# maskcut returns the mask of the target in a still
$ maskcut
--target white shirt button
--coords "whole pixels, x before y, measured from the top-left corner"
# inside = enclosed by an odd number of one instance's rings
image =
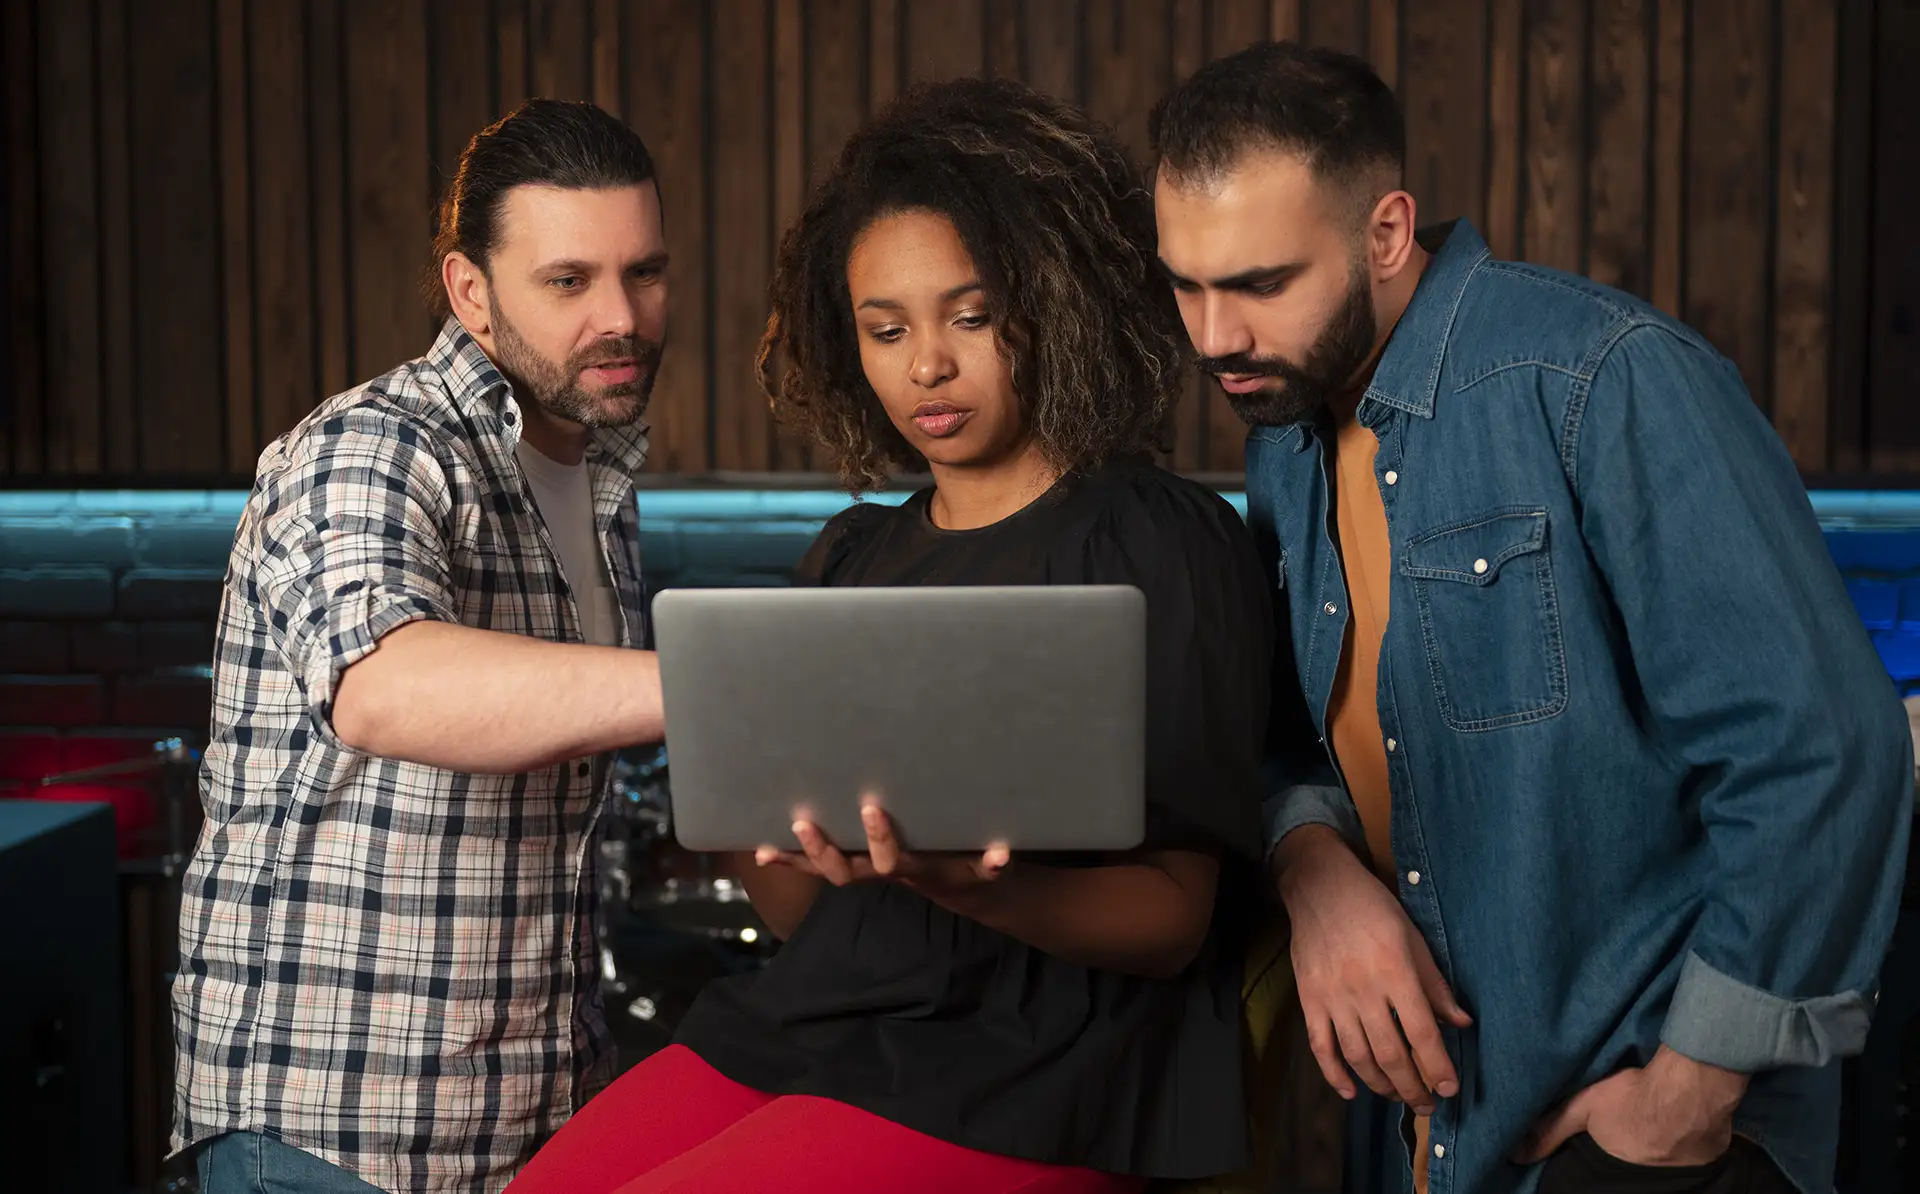
[[[1433,1149],[1434,1156],[1437,1158],[1444,1158],[1446,1154],[1446,1150],[1444,1145],[1436,1144]]]
[[[1390,470],[1384,474],[1384,481],[1389,486],[1397,485],[1398,475],[1396,471]]]
[[[1485,574],[1489,568],[1489,564],[1486,559],[1482,558],[1474,560],[1473,571],[1477,574]]]
[[[1387,738],[1385,742],[1386,750],[1390,753],[1397,751],[1397,741],[1392,738]]]
[[[1330,616],[1337,614],[1338,608],[1335,603],[1329,602],[1324,605],[1324,612]]]
[[[1419,871],[1409,871],[1407,875],[1407,880],[1410,885],[1417,886],[1420,884],[1422,877]]]

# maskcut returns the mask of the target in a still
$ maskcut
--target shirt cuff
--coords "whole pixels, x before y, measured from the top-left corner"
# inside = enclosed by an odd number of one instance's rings
[[[1363,857],[1366,848],[1364,832],[1351,798],[1343,788],[1334,785],[1296,784],[1280,789],[1264,801],[1262,808],[1266,831],[1266,852],[1269,856],[1282,839],[1295,830],[1308,825],[1324,825],[1333,829]]]
[[[1689,1058],[1735,1072],[1753,1073],[1793,1066],[1818,1067],[1862,1052],[1868,1035],[1875,996],[1854,992],[1797,1000],[1784,998],[1731,978],[1690,952],[1684,962],[1661,1035],[1664,1044]]]
[[[306,657],[299,673],[308,710],[322,740],[338,749],[349,749],[335,734],[332,721],[335,689],[341,673],[373,650],[382,636],[407,623],[425,619],[455,622],[452,612],[423,594],[391,591],[382,593],[352,582],[339,593],[308,640]]]

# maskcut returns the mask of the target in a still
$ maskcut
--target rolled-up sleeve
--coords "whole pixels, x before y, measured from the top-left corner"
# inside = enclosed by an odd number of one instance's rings
[[[1824,1064],[1864,1048],[1880,969],[1897,913],[1913,807],[1913,752],[1903,711],[1839,580],[1793,464],[1730,364],[1702,344],[1650,323],[1627,331],[1611,348],[1569,424],[1584,537],[1609,586],[1627,635],[1633,667],[1655,734],[1697,777],[1693,789],[1713,866],[1661,1039],[1696,1060],[1743,1072]]]
[[[295,458],[262,484],[257,521],[258,598],[285,669],[300,690],[316,730],[331,744],[341,745],[332,728],[333,700],[339,676],[396,627],[421,619],[457,621],[450,590],[450,557],[444,528],[452,503],[446,475],[421,435],[409,426],[360,427],[351,414],[339,417],[306,439]]]

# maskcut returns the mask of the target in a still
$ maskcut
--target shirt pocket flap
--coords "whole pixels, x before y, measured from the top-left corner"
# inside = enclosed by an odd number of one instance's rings
[[[1402,556],[1401,573],[1412,578],[1450,581],[1483,587],[1494,582],[1508,561],[1540,550],[1545,545],[1547,511],[1541,507],[1499,509],[1469,521],[1432,530],[1409,541]]]

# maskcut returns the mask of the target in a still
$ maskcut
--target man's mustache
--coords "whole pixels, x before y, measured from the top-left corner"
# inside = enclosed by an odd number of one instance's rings
[[[1291,363],[1282,358],[1257,356],[1249,353],[1236,353],[1220,356],[1200,356],[1196,362],[1200,370],[1214,376],[1227,375],[1242,377],[1267,377],[1284,378],[1296,371]]]
[[[574,372],[597,365],[620,360],[631,360],[644,369],[658,364],[662,349],[661,342],[630,335],[601,342],[577,354],[570,360],[569,365]]]

